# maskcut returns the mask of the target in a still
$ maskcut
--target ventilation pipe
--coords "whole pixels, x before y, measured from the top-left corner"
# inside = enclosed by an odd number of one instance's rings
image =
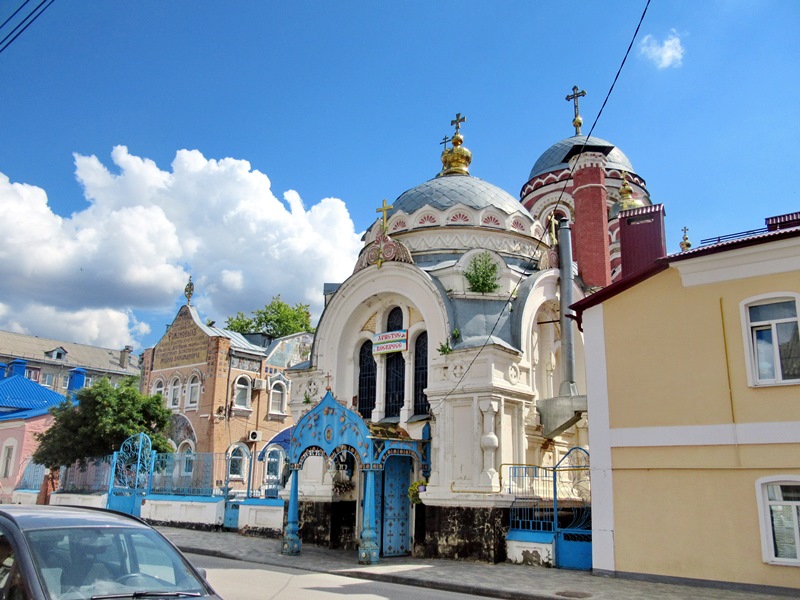
[[[574,334],[572,314],[569,308],[573,302],[573,290],[574,280],[571,230],[567,219],[561,219],[559,225],[559,254],[560,276],[560,315],[561,337],[561,356],[563,367],[563,378],[559,391],[559,396],[577,396],[577,387],[575,381],[575,374]]]
[[[574,329],[569,307],[574,302],[572,293],[574,281],[571,232],[568,221],[565,219],[560,221],[559,230],[560,299],[561,359],[563,367],[563,379],[556,397],[538,400],[536,406],[540,416],[544,438],[553,439],[578,422],[587,410],[587,400],[585,395],[578,395],[575,376]]]

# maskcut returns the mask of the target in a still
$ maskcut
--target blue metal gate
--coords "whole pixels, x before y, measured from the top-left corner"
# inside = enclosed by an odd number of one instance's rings
[[[127,439],[113,456],[107,504],[108,508],[140,517],[142,498],[147,494],[152,468],[152,463],[155,457],[153,452],[150,437],[143,433],[139,433]]]
[[[592,570],[591,492],[590,487],[589,453],[584,449],[576,446],[570,450],[557,464],[554,470],[554,482],[555,546],[555,563],[558,568],[585,570]]]
[[[409,554],[409,534],[410,500],[408,496],[412,466],[411,458],[403,456],[391,456],[386,461],[384,468],[383,497],[383,517],[381,539],[383,556],[397,556]]]

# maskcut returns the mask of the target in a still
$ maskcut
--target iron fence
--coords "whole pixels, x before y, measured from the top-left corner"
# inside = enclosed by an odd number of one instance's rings
[[[43,465],[33,462],[32,458],[27,458],[24,462],[24,469],[22,478],[16,483],[15,490],[40,490],[43,480],[49,470]]]
[[[90,493],[107,492],[109,485],[113,460],[113,455],[97,459],[91,459],[84,464],[78,463],[65,467],[61,467],[57,493]]]

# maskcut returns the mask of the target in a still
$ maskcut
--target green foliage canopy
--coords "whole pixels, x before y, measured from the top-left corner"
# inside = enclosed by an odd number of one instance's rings
[[[46,431],[35,435],[40,444],[33,456],[34,461],[51,469],[109,455],[116,451],[128,437],[143,432],[150,436],[153,449],[158,452],[172,452],[165,433],[168,429],[171,421],[171,411],[165,407],[161,395],[147,396],[140,393],[137,386],[137,377],[128,377],[116,389],[104,378],[97,381],[90,387],[83,388],[76,393],[77,405],[69,399],[51,410],[54,417],[53,425]]]
[[[297,304],[293,307],[281,300],[280,294],[273,297],[271,302],[263,307],[252,312],[253,317],[247,317],[243,312],[238,312],[235,316],[227,318],[225,324],[227,329],[241,333],[262,333],[273,339],[301,332],[313,332],[308,304]]]

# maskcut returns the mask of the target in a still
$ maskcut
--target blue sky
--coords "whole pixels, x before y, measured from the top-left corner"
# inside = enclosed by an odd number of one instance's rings
[[[553,143],[572,134],[572,108],[564,98],[575,84],[588,92],[581,105],[585,134],[601,106],[646,2],[642,1],[574,2],[341,2],[179,1],[99,2],[58,0],[0,56],[2,131],[0,163],[0,328],[118,348],[129,342],[139,349],[156,343],[179,307],[188,273],[196,283],[195,303],[203,316],[222,322],[236,311],[250,312],[280,293],[285,301],[309,303],[318,317],[323,282],[344,280],[351,271],[362,231],[376,218],[375,207],[437,174],[442,140],[456,111],[466,115],[465,144],[473,153],[471,173],[517,196],[536,158]],[[800,197],[793,178],[799,161],[800,3],[789,1],[653,1],[629,59],[593,134],[617,144],[647,183],[653,201],[666,204],[668,251],[677,251],[684,225],[695,244],[702,238],[762,227],[765,217],[800,210]],[[0,7],[3,20],[21,0]]]

